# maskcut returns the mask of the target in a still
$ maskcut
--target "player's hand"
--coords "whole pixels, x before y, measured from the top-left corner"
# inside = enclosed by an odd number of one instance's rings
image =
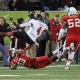
[[[27,51],[28,49],[29,48],[24,48],[24,51]]]
[[[50,30],[49,34],[52,36],[52,32]]]
[[[0,32],[0,36],[1,35],[5,36],[7,34],[4,32]]]
[[[13,35],[13,32],[9,32],[5,34],[7,35],[6,36],[10,37],[11,36]]]

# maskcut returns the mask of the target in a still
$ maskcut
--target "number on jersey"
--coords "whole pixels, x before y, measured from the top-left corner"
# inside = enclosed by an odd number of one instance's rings
[[[19,58],[19,62],[18,63],[19,65],[24,66],[24,63],[27,61],[25,59],[21,58]]]
[[[77,19],[72,20],[74,19],[70,19],[68,20],[69,28],[78,27],[80,27],[80,19],[76,18]]]
[[[42,28],[43,27],[39,27],[37,30],[37,35],[39,35]]]

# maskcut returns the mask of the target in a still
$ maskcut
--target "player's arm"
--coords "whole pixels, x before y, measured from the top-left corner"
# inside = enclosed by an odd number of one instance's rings
[[[66,33],[64,29],[62,28],[61,28],[59,33],[58,40],[59,42],[65,35],[66,37]]]
[[[11,62],[10,61],[8,66],[13,70],[17,69],[18,64],[17,63],[15,59],[14,58]]]
[[[24,50],[27,50],[31,48],[33,44],[29,44]]]
[[[52,34],[52,32],[46,29],[44,31],[51,36]]]
[[[15,54],[21,54],[26,53],[24,52],[32,47],[32,45],[30,43],[26,48],[22,49],[16,49],[14,53]]]
[[[65,29],[66,27],[66,22],[63,22],[62,25],[62,29]]]
[[[21,26],[19,27],[23,27],[32,26],[34,25],[31,23],[24,23],[19,25]]]
[[[62,28],[65,29],[66,27],[66,19],[67,19],[65,15],[64,18],[63,16],[61,21],[62,25]]]

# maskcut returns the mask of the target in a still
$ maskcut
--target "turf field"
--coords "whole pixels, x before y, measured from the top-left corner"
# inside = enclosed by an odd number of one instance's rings
[[[6,67],[0,67],[0,80],[80,80],[80,63],[76,65],[75,63],[72,63],[70,67],[71,67],[71,70],[65,70],[64,67],[65,62],[56,62],[58,63],[54,63],[44,68],[38,69],[30,69],[23,67],[19,67],[15,70],[11,70],[10,68]]]

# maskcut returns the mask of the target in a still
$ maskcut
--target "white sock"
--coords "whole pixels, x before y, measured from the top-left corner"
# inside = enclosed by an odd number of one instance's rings
[[[68,60],[66,64],[66,66],[69,66],[71,62],[71,60]]]
[[[62,53],[58,53],[57,56],[59,59],[62,55]]]
[[[52,52],[53,54],[53,55],[59,52],[59,49],[56,50]]]

